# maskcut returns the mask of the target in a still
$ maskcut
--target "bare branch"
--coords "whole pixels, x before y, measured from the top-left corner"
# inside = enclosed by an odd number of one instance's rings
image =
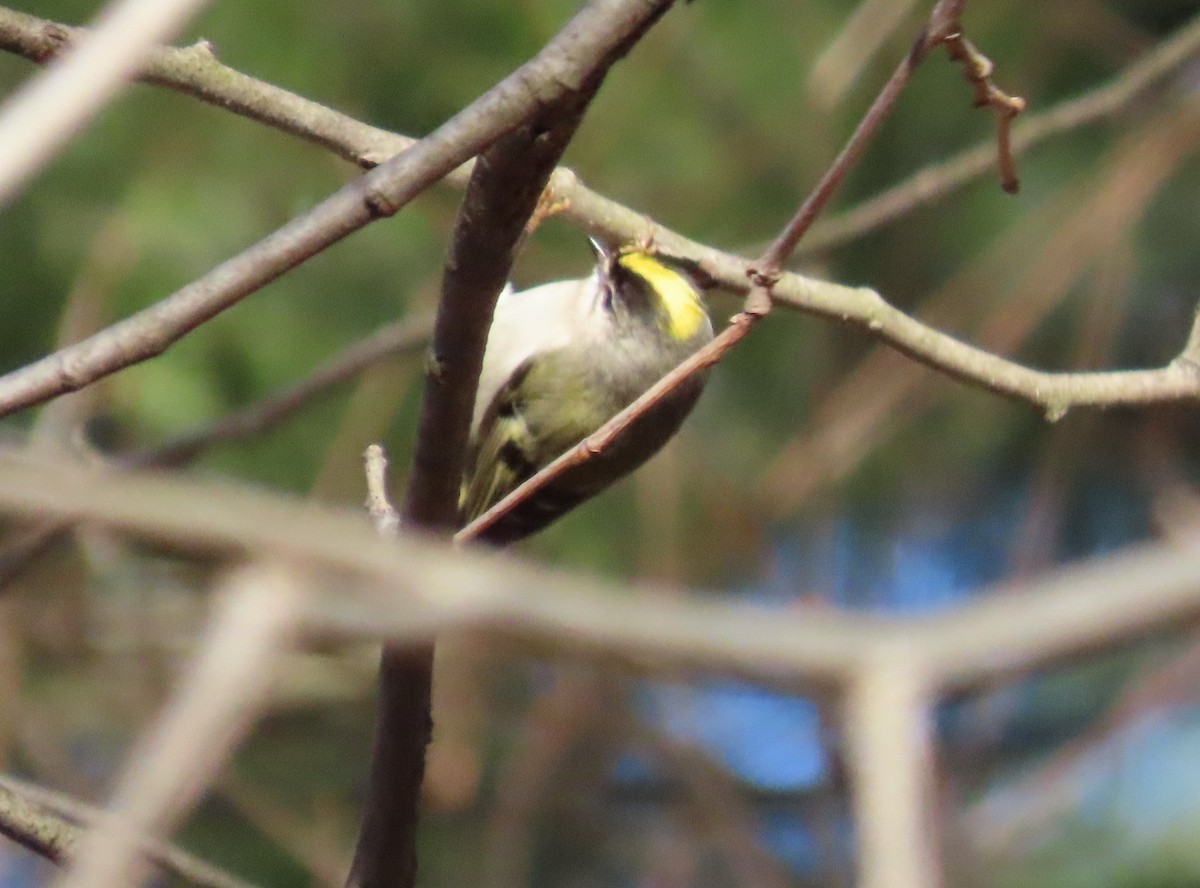
[[[1097,406],[1195,399],[1200,391],[1187,360],[1178,360],[1162,369],[1088,374],[1059,374],[1033,370],[972,347],[902,314],[871,289],[847,287],[786,273],[771,287],[774,302],[837,321],[845,321],[931,367],[967,382],[1038,406],[1053,418],[1073,406]],[[559,216],[596,235],[626,242],[651,240],[666,252],[695,260],[722,286],[743,294],[751,288],[751,261],[712,249],[659,226],[646,217],[584,188],[572,172],[559,168],[548,186],[555,202],[565,205]],[[1199,18],[1107,86],[1014,128],[1012,150],[1015,155],[1048,137],[1122,110],[1169,72],[1194,56],[1200,44]],[[928,170],[837,221],[834,228],[817,226],[803,248],[820,247],[881,225],[912,206],[941,196],[990,168],[995,150],[990,142],[945,165]],[[46,28],[62,27],[0,9],[0,44],[36,58],[47,49]],[[360,159],[379,146],[378,132],[328,110],[312,106],[323,139],[336,131],[345,150]],[[52,397],[59,389],[31,396],[26,390],[14,405],[12,390],[17,379],[25,389],[32,373],[58,378],[52,358],[0,379],[0,414]],[[187,50],[161,50],[162,80],[176,86],[186,82]],[[218,65],[216,71],[200,65],[203,92],[238,106],[237,97],[220,92],[220,76],[233,72]],[[273,87],[245,78],[256,101],[270,106]],[[90,380],[125,365],[110,352],[105,366],[88,370]],[[86,361],[93,338],[61,355],[65,359]],[[132,317],[116,339],[138,341],[137,320],[145,315]],[[201,295],[203,279],[175,295]],[[178,312],[159,305],[171,324],[178,324]],[[129,348],[139,354],[126,363],[149,356],[141,345]],[[158,321],[145,318],[151,328]]]
[[[900,641],[890,649],[880,649],[877,660],[867,665],[849,688],[845,705],[847,752],[852,776],[859,872],[857,883],[862,888],[936,888],[941,882],[937,857],[929,828],[933,731],[930,695],[921,667],[920,648]]]
[[[0,832],[55,863],[66,863],[71,857],[86,828],[102,817],[102,812],[89,805],[54,791],[30,784],[7,775],[0,775]],[[204,888],[255,888],[251,884],[174,846],[142,837],[138,843],[140,853],[163,870]]]
[[[40,805],[17,787],[11,786],[6,777],[0,775],[0,834],[41,856],[56,863],[61,862],[68,858],[82,831],[79,827]]]
[[[416,140],[359,122],[353,118],[221,64],[206,43],[187,48],[160,47],[152,51],[138,79],[189,95],[314,143],[359,166],[370,168],[412,145]],[[1121,113],[1194,57],[1200,46],[1199,16],[1099,88],[1027,118],[1012,129],[1011,152],[1015,158],[1048,138]],[[995,158],[995,140],[989,140],[950,159],[934,164],[859,206],[819,220],[797,248],[803,255],[821,251],[888,224],[916,207],[930,204],[990,170]],[[555,215],[590,234],[616,242],[637,242],[654,233],[667,233],[642,215],[588,189],[572,171],[560,167],[551,183],[560,210]],[[82,34],[83,30],[0,7],[0,49],[19,54],[34,62],[45,63]],[[470,172],[466,164],[447,176],[451,183],[464,187]],[[672,244],[682,256],[699,259],[692,251],[699,246],[680,239]]]
[[[1103,86],[1024,119],[1012,129],[1010,151],[1015,158],[1042,141],[1128,110],[1166,77],[1194,59],[1200,50],[1200,15],[1119,73]],[[915,208],[933,203],[990,170],[995,158],[995,141],[988,140],[951,158],[929,166],[900,183],[853,208],[824,218],[815,225],[798,249],[803,254],[815,253],[854,239],[897,220]]]
[[[299,576],[277,568],[245,568],[230,577],[218,602],[208,640],[157,726],[131,751],[111,807],[81,841],[76,859],[66,876],[57,883],[60,888],[111,888],[132,881],[136,865],[138,836],[164,831],[193,803],[255,715],[270,686],[279,653],[291,638],[303,609],[305,587]]]
[[[798,210],[758,262],[760,272],[773,279],[833,195],[845,176],[857,161],[870,139],[892,110],[915,70],[932,48],[947,40],[957,19],[943,20],[944,3],[940,2],[935,5],[929,21],[918,36],[911,49],[892,74],[860,121],[852,135]]]
[[[592,434],[539,471],[455,535],[459,543],[483,536],[494,524],[549,483],[595,457],[622,436],[631,433],[636,423],[689,378],[719,362],[771,309],[772,289],[780,279],[782,265],[830,198],[893,107],[911,77],[912,72],[932,48],[948,38],[957,19],[946,17],[947,0],[940,0],[934,6],[930,19],[905,60],[895,70],[833,162],[771,245],[745,273],[750,284],[743,309],[719,335],[659,380],[654,386]]]
[[[422,347],[427,343],[432,326],[432,319],[390,323],[350,346],[312,371],[308,376],[216,420],[179,435],[159,445],[120,453],[114,459],[116,466],[132,468],[174,466],[188,463],[213,444],[234,442],[261,434],[283,422],[307,405],[376,363]],[[0,595],[30,562],[44,553],[73,526],[68,522],[51,522],[27,529],[0,548]]]
[[[1019,189],[1019,181],[1011,149],[1010,133],[1013,120],[1026,109],[1026,103],[1023,98],[1008,94],[995,85],[992,79],[994,64],[975,47],[963,34],[957,32],[946,37],[945,44],[951,59],[962,63],[966,79],[974,86],[976,93],[975,103],[977,107],[987,107],[993,111],[996,121],[996,141],[998,152],[998,163],[1003,191],[1015,194]]]
[[[318,145],[359,166],[370,169],[413,145],[417,140],[373,127],[312,101],[220,64],[211,45],[203,42],[186,48],[156,47],[149,52],[136,79],[172,89]],[[68,26],[0,6],[0,48],[41,64],[48,63],[87,35],[86,29]],[[451,174],[452,181],[464,186],[469,170],[463,168]]]
[[[1190,541],[1182,546],[1148,545],[1057,571],[1031,581],[984,590],[959,607],[928,617],[887,617],[809,609],[787,612],[743,606],[700,592],[689,600],[647,584],[618,586],[581,575],[554,573],[489,553],[453,548],[406,534],[384,541],[358,512],[337,511],[267,493],[130,472],[118,473],[0,454],[0,512],[98,522],[149,537],[244,559],[249,552],[305,565],[305,576],[319,587],[305,622],[310,631],[358,638],[420,641],[447,629],[486,629],[574,655],[601,650],[634,666],[734,673],[788,686],[839,687],[854,679],[880,648],[901,639],[920,651],[930,688],[952,689],[1038,667],[1107,643],[1200,622],[1200,566]]]
[[[316,253],[378,218],[393,215],[416,195],[514,126],[578,87],[578,72],[600,65],[604,53],[579,38],[574,52],[561,52],[553,43],[423,140],[338,191],[310,211],[167,298],[96,335],[0,378],[0,416],[80,388],[117,370],[156,355],[190,331]],[[617,13],[624,0],[595,0],[596,14],[623,20]]]
[[[0,155],[0,206],[7,202],[29,176],[51,161],[68,139],[90,119],[139,67],[144,53],[160,40],[169,39],[207,0],[114,0],[101,11],[94,31],[65,53],[60,61],[27,84],[0,107],[0,143],[6,147]]]
[[[428,342],[432,326],[431,317],[387,324],[365,338],[353,343],[297,381],[214,421],[183,433],[159,445],[119,454],[115,460],[119,465],[132,467],[180,465],[190,462],[201,452],[215,444],[227,443],[257,436],[277,426],[311,403],[379,362],[424,348]]]

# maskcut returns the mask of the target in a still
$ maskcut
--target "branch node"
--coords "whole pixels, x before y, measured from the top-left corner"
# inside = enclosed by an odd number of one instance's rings
[[[43,30],[47,42],[49,46],[36,54],[35,61],[39,64],[44,64],[52,60],[72,43],[72,35],[68,28],[56,22],[47,22]]]
[[[994,63],[986,56],[960,31],[945,34],[943,41],[950,59],[962,65],[964,77],[974,88],[973,107],[991,109],[996,122],[997,161],[1002,190],[1013,195],[1019,190],[1019,181],[1011,148],[1010,130],[1014,118],[1026,109],[1027,103],[1022,97],[1009,94],[997,87],[992,80],[995,69]]]
[[[425,366],[424,366],[426,378],[432,381],[441,381],[445,375],[445,362],[437,355],[432,347],[426,351]]]
[[[569,198],[559,196],[559,190],[553,176],[539,196],[535,207],[526,224],[522,237],[526,238],[530,235],[545,221],[571,208],[571,202]]]
[[[1043,410],[1043,414],[1046,421],[1051,424],[1057,423],[1066,416],[1070,408],[1069,402],[1053,401],[1045,404]]]
[[[377,187],[367,186],[363,194],[363,204],[367,209],[372,219],[389,218],[395,215],[400,208],[390,197]]]
[[[750,290],[744,303],[743,312],[756,318],[761,318],[769,313],[773,305],[769,288],[756,283]]]
[[[193,44],[186,48],[186,52],[201,56],[208,60],[215,60],[217,56],[214,44],[210,40],[202,38],[198,40]]]
[[[768,291],[770,291],[782,276],[782,271],[778,268],[774,268],[754,265],[747,269],[746,274],[747,278],[751,281],[753,288],[759,288]]]

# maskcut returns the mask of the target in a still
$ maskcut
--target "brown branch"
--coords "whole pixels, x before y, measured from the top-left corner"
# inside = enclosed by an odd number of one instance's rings
[[[703,834],[696,844],[716,849],[723,859],[736,888],[787,888],[795,884],[786,868],[764,845],[759,814],[744,797],[744,788],[726,766],[702,747],[675,739],[664,732],[660,726],[648,724],[645,719],[636,719],[634,727],[637,738],[659,761],[664,770],[679,782],[698,817]]]
[[[6,775],[0,775],[0,833],[54,863],[63,864],[70,860],[85,829],[103,815],[97,809],[62,794],[29,784]],[[251,884],[174,846],[145,837],[141,842],[140,849],[147,859],[163,870],[204,888],[255,888]]]
[[[212,45],[203,41],[187,48],[157,47],[149,53],[137,78],[142,82],[161,86],[187,95],[313,143],[365,168],[373,167],[411,146],[416,140],[363,124],[353,118],[221,64],[215,57]],[[18,54],[37,64],[48,64],[87,33],[86,29],[68,26],[0,6],[0,50]],[[466,183],[465,170],[455,175],[461,185]]]
[[[490,322],[497,297],[508,279],[515,253],[549,179],[609,68],[666,12],[674,0],[593,0],[520,72],[530,93],[549,92],[517,127],[492,144],[476,161],[459,214],[445,266],[416,442],[401,519],[406,526],[436,533],[456,525],[458,490],[465,467],[469,427]],[[432,644],[413,647],[390,644],[383,648],[380,667],[379,714],[361,827],[348,884],[365,888],[410,888],[416,881],[416,835],[421,785],[431,728]]]
[[[1019,156],[1042,141],[1126,111],[1168,75],[1192,60],[1200,50],[1200,15],[1100,87],[1025,119],[1013,128],[1009,149],[1013,156]],[[806,254],[822,251],[856,238],[895,221],[914,209],[933,203],[990,170],[995,158],[995,140],[988,140],[951,158],[926,167],[902,182],[855,207],[824,218],[816,224],[798,249]]]
[[[1120,735],[1134,729],[1138,724],[1174,709],[1193,709],[1200,684],[1200,646],[1194,638],[1187,648],[1162,662],[1154,662],[1124,683],[1120,693],[1099,718],[1078,735],[1065,741],[1044,761],[965,808],[960,820],[975,849],[991,857],[1011,856],[1024,850],[1013,845],[1026,845],[1046,830],[1050,821],[1078,808],[1084,788],[1081,774],[1092,771],[1091,762]]]
[[[207,636],[175,691],[173,699],[128,753],[108,808],[82,838],[69,871],[58,883],[63,888],[113,888],[137,881],[144,864],[139,855],[140,837],[169,830],[198,799],[204,788],[259,713],[275,679],[282,651],[292,644],[308,606],[308,588],[302,576],[276,564],[252,564],[231,573],[217,591]]]
[[[852,135],[798,210],[758,262],[760,272],[770,278],[776,278],[782,266],[833,195],[847,173],[858,160],[870,139],[893,109],[916,68],[934,47],[950,38],[957,23],[956,5],[948,0],[940,0],[935,5],[926,26],[918,36],[909,52],[895,70],[860,121]],[[953,16],[948,14],[948,7],[956,8]]]
[[[359,166],[370,168],[413,144],[414,139],[364,124],[352,118],[221,64],[207,43],[185,48],[161,47],[149,55],[140,79],[190,96],[313,143]],[[1048,138],[1125,111],[1145,93],[1194,57],[1200,45],[1200,17],[1195,18],[1101,87],[1028,118],[1013,128],[1011,151],[1015,157]],[[856,208],[819,220],[797,249],[806,254],[823,250],[887,224],[912,209],[935,201],[990,170],[995,158],[995,140],[989,140],[950,159],[928,167]],[[648,236],[654,227],[649,219],[588,189],[570,170],[559,168],[552,181],[561,211],[555,214],[592,235],[616,242],[636,242]],[[52,59],[83,30],[0,7],[0,48],[41,64]],[[447,180],[461,187],[468,181],[468,165],[453,170]]]
[[[1069,407],[1195,399],[1200,393],[1186,362],[1157,370],[1090,374],[1058,374],[1033,370],[973,348],[897,312],[880,295],[868,289],[847,287],[786,273],[771,287],[774,302],[836,321],[848,321],[876,339],[961,380],[1038,406],[1054,417]],[[205,47],[164,49],[154,55],[146,77],[314,141],[365,166],[413,143],[408,139],[378,130],[220,65]],[[753,263],[688,239],[657,224],[645,216],[587,189],[570,170],[559,168],[552,177],[548,192],[564,207],[557,215],[594,235],[618,242],[653,241],[665,252],[694,260],[721,285],[735,292],[748,292]],[[1200,17],[1105,86],[1024,122],[1013,129],[1011,150],[1015,156],[1049,137],[1122,111],[1197,53],[1200,42]],[[798,249],[819,250],[885,224],[912,208],[939,198],[991,168],[996,150],[992,141],[927,170],[856,209],[815,226]],[[39,61],[52,56],[73,31],[62,26],[0,8],[0,46]],[[459,167],[451,177],[454,182],[465,182],[467,171]],[[0,411],[4,402],[0,385]]]
[[[716,364],[769,312],[772,304],[772,290],[780,278],[782,265],[823,208],[891,110],[915,68],[933,47],[947,38],[956,19],[948,18],[947,9],[957,8],[953,0],[937,0],[928,23],[904,61],[895,70],[837,156],[781,232],[756,263],[744,270],[751,284],[742,310],[719,335],[676,367],[602,427],[533,475],[454,536],[459,543],[482,537],[489,528],[552,481],[586,463],[630,431],[636,422],[692,376]]]
[[[550,798],[563,781],[571,754],[577,750],[581,740],[610,730],[609,703],[624,701],[613,692],[613,680],[592,669],[563,666],[555,670],[553,689],[536,695],[522,722],[521,730],[496,782],[493,811],[485,829],[481,888],[510,888],[530,884],[537,820]]]
[[[122,467],[174,466],[191,462],[203,451],[215,444],[224,444],[257,436],[281,424],[303,408],[382,361],[415,351],[427,345],[433,320],[423,318],[387,324],[365,338],[353,343],[297,381],[214,421],[178,435],[159,445],[119,454],[115,460]]]
[[[1003,190],[1014,195],[1019,189],[1019,181],[1012,153],[1010,133],[1013,120],[1026,109],[1026,103],[1023,98],[1006,93],[993,83],[994,64],[975,47],[961,32],[947,35],[944,41],[951,59],[962,63],[965,78],[972,84],[976,92],[975,107],[986,107],[992,110],[996,120],[997,159]]]
[[[82,387],[117,370],[156,355],[197,326],[330,245],[378,218],[393,215],[416,195],[522,121],[576,89],[578,70],[599,63],[598,49],[581,41],[577,52],[540,53],[417,144],[334,193],[321,204],[171,296],[88,339],[0,378],[0,417]],[[616,0],[597,0],[597,5],[606,13]]]
[[[1164,112],[1146,120],[1138,133],[1123,139],[1101,173],[1084,183],[1061,188],[1043,208],[1026,216],[1002,244],[957,270],[953,278],[909,311],[929,324],[966,330],[983,349],[1002,354],[1018,350],[1044,317],[1072,292],[1089,267],[1114,253],[1135,228],[1147,205],[1184,163],[1197,132],[1179,131],[1175,114]],[[878,344],[857,368],[845,374],[814,409],[809,426],[774,456],[757,484],[760,507],[775,516],[791,513],[815,491],[848,473],[862,458],[901,426],[918,422],[946,387],[929,384],[928,368],[906,360],[894,350]],[[1021,269],[1002,301],[975,298],[992,281],[1013,268]],[[1124,295],[1112,292],[1093,300],[1110,321]],[[1099,357],[1087,363],[1070,362],[1072,371],[1104,363]],[[990,311],[980,314],[980,303],[987,301]]]
[[[685,598],[645,583],[615,585],[588,576],[546,571],[509,557],[439,544],[409,534],[383,540],[358,511],[334,510],[267,492],[135,472],[118,473],[0,453],[0,512],[94,522],[191,549],[236,558],[273,556],[302,566],[315,591],[304,624],[311,635],[416,641],[452,629],[487,630],[575,656],[600,651],[635,666],[741,675],[793,687],[842,687],[883,647],[902,641],[921,653],[930,684],[947,691],[1035,668],[1118,641],[1167,630],[1179,631],[1200,622],[1200,561],[1194,557],[1195,529],[1181,529],[1182,545],[1145,545],[1048,573],[1034,580],[978,591],[963,605],[925,617],[888,617],[810,609],[790,613],[755,608],[703,593]]]
[[[427,344],[433,319],[421,319],[414,321],[401,321],[386,325],[367,337],[354,343],[298,381],[211,422],[179,435],[157,446],[142,448],[118,454],[113,463],[122,468],[179,466],[189,463],[212,444],[229,443],[261,434],[285,421],[301,409],[378,362],[412,351]],[[43,554],[73,527],[69,522],[48,522],[25,530],[0,548],[0,595],[30,562]]]

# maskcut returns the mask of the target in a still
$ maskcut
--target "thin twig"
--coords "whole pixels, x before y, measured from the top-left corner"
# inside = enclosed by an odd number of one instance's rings
[[[1068,296],[1086,270],[1134,229],[1150,198],[1164,186],[1193,149],[1200,131],[1195,122],[1164,111],[1121,142],[1100,176],[1090,176],[1084,184],[1062,189],[1046,207],[1028,215],[1000,249],[960,269],[952,280],[911,311],[928,323],[968,331],[981,348],[1000,354],[1014,353],[1041,319]],[[856,370],[845,374],[816,408],[808,428],[775,455],[759,482],[759,504],[776,516],[794,511],[805,497],[847,473],[887,434],[896,432],[898,416],[901,424],[917,422],[945,387],[930,386],[927,368],[907,361],[893,350],[878,345]],[[1003,304],[992,301],[994,312],[970,320],[980,309],[967,294],[981,292],[1011,269],[1020,269]],[[1106,310],[1122,297],[1113,293],[1103,304]]]
[[[648,747],[665,771],[676,778],[683,788],[698,816],[704,832],[697,844],[703,847],[712,847],[722,856],[736,888],[786,888],[794,884],[789,872],[765,845],[759,814],[745,797],[744,788],[730,770],[700,746],[670,737],[660,726],[647,724],[645,719],[639,719],[635,726],[641,744]]]
[[[974,86],[976,93],[975,103],[977,107],[986,107],[992,110],[996,120],[997,159],[1002,187],[1006,192],[1014,194],[1019,190],[1019,181],[1012,153],[1010,133],[1013,120],[1026,109],[1026,103],[1023,98],[1011,95],[998,88],[992,79],[994,65],[964,34],[955,32],[944,40],[951,59],[962,63],[965,77]]]
[[[279,425],[300,410],[378,362],[418,349],[427,343],[432,326],[432,318],[391,323],[350,346],[312,371],[308,376],[224,416],[172,438],[160,445],[142,448],[117,454],[112,461],[117,467],[127,468],[177,466],[187,464],[213,444],[225,444],[259,435]],[[68,522],[44,522],[23,531],[0,548],[0,595],[31,561],[41,556],[73,526]]]
[[[1088,775],[1095,775],[1099,759],[1124,735],[1157,716],[1170,717],[1171,710],[1193,710],[1200,681],[1200,646],[1194,638],[1187,648],[1163,662],[1153,662],[1125,683],[1117,699],[1081,734],[1065,741],[1030,771],[1006,783],[964,809],[960,821],[974,849],[990,857],[1001,857],[1023,852],[1029,843],[1044,835],[1051,822],[1081,806],[1080,796],[1088,789]]]
[[[457,542],[465,542],[483,535],[494,524],[549,483],[593,458],[628,432],[636,422],[692,376],[718,363],[771,309],[774,288],[781,281],[781,267],[866,146],[894,106],[915,68],[933,47],[947,39],[957,19],[947,17],[947,9],[955,5],[947,0],[938,0],[928,22],[904,61],[898,66],[832,163],[772,244],[756,262],[744,269],[750,284],[742,310],[721,333],[663,377],[654,386],[592,434],[547,465],[456,534]]]
[[[33,785],[6,775],[0,775],[0,832],[49,860],[61,864],[70,860],[86,827],[90,826],[104,815],[98,809],[57,792]],[[176,846],[143,837],[138,845],[145,857],[163,870],[202,888],[256,888],[252,884],[192,855]]]
[[[947,40],[957,24],[957,18],[946,16],[946,0],[938,0],[927,24],[861,119],[852,135],[798,210],[757,263],[758,271],[769,278],[774,278],[835,192],[848,171],[852,168],[876,131],[892,110],[915,70],[933,48]]]
[[[383,536],[392,537],[398,533],[401,525],[400,515],[390,501],[387,488],[387,468],[388,464],[384,448],[377,443],[368,446],[364,454],[364,461],[367,492],[366,508],[378,532]]]
[[[1200,49],[1200,15],[1142,57],[1121,71],[1102,86],[1027,118],[1013,127],[1009,149],[1013,156],[1020,156],[1042,141],[1128,110],[1168,75],[1195,58]],[[803,255],[819,252],[854,239],[893,222],[915,209],[933,203],[990,170],[995,158],[996,142],[992,139],[919,171],[904,181],[853,208],[825,217],[815,225],[798,249]]]
[[[209,447],[255,437],[281,424],[303,408],[382,361],[419,350],[427,344],[432,327],[432,318],[392,322],[349,346],[295,382],[208,423],[178,435],[158,445],[118,454],[115,461],[121,467],[172,466],[188,463]]]
[[[347,851],[339,837],[329,835],[328,822],[314,816],[311,806],[297,804],[295,797],[289,794],[285,799],[274,799],[255,785],[238,777],[228,769],[216,780],[212,793],[235,808],[239,816],[248,820],[261,835],[311,872],[310,888],[343,888],[348,864]]]

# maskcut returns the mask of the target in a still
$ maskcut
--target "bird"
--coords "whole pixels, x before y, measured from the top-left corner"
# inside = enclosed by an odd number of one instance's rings
[[[555,281],[518,292],[507,286],[497,301],[485,349],[471,427],[459,505],[461,525],[478,517],[542,468],[602,426],[677,365],[713,338],[712,324],[701,291],[702,279],[693,265],[658,254],[647,245],[614,248],[594,240],[595,267],[587,278]],[[699,398],[706,381],[706,373],[692,375],[608,447],[560,475],[483,531],[479,541],[504,546],[533,534],[643,464],[675,434]]]

